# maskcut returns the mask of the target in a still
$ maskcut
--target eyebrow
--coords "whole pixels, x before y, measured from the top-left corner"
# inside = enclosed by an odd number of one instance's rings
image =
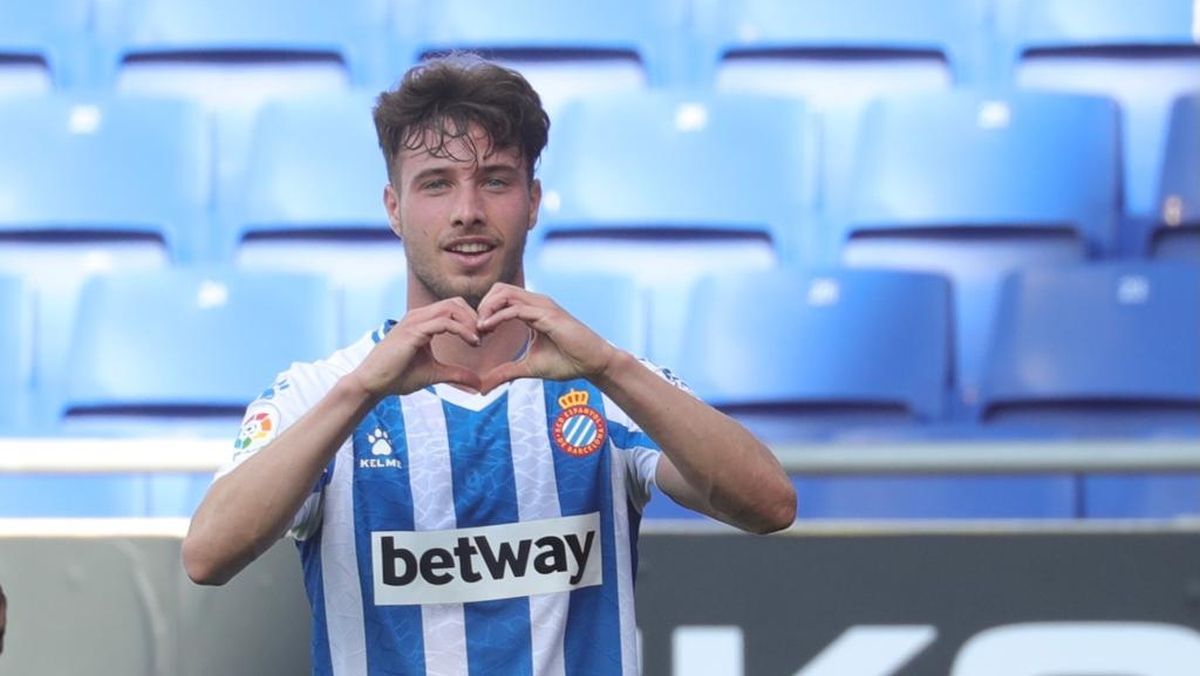
[[[413,175],[411,181],[414,183],[418,183],[428,178],[444,176],[454,173],[452,167],[448,166],[426,168]],[[510,164],[493,162],[479,166],[474,173],[482,174],[495,173],[519,173],[520,169]]]

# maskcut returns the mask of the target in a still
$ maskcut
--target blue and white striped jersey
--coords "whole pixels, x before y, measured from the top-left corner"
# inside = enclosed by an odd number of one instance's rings
[[[522,378],[481,397],[442,384],[409,395],[388,397],[370,411],[339,450],[289,531],[300,550],[313,619],[313,666],[316,674],[356,675],[363,674],[635,674],[639,670],[633,592],[639,515],[651,492],[659,450],[631,419],[585,379],[561,382]],[[344,375],[357,366],[392,323],[325,360],[293,365],[250,405],[230,463],[217,474],[227,473],[305,413]]]

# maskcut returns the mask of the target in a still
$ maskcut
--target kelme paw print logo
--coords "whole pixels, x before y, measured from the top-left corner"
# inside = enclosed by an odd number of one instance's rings
[[[374,432],[368,434],[367,439],[373,455],[391,455],[393,451],[388,433],[380,428],[376,427]]]

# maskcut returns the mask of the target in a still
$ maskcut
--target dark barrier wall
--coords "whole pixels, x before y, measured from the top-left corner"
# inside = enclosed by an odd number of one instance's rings
[[[931,674],[1029,676],[1048,673],[1180,676],[1200,671],[1200,532],[1182,529],[1157,532],[847,535],[799,534],[759,537],[733,534],[643,535],[637,593],[646,674],[687,676]],[[0,660],[0,676],[63,675],[261,676],[308,673],[308,612],[301,585],[298,558],[291,544],[282,542],[225,588],[200,588],[186,581],[179,564],[179,539],[170,537],[0,537],[0,578],[9,596],[9,630]]]

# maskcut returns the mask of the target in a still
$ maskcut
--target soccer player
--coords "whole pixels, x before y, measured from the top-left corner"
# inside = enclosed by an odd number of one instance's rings
[[[674,377],[612,346],[545,296],[524,290],[523,256],[527,234],[535,225],[542,190],[533,170],[547,140],[549,121],[535,92],[519,74],[482,60],[459,56],[425,62],[407,73],[396,89],[380,95],[374,116],[389,175],[383,198],[393,231],[404,241],[408,275],[407,312],[318,363],[292,364],[249,408],[230,463],[221,469],[195,515],[183,546],[184,565],[192,581],[222,585],[286,533],[298,542],[313,619],[313,668],[319,674],[632,674],[638,671],[633,589],[639,516],[653,485],[684,505],[749,531],[763,534],[789,526],[797,509],[794,488],[771,452],[741,426],[692,395]]]

